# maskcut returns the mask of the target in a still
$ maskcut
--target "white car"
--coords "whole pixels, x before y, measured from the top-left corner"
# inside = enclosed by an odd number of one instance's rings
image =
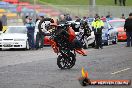
[[[9,26],[5,33],[2,33],[0,36],[0,50],[5,49],[11,49],[9,48],[13,49],[11,48],[15,49],[17,48],[24,49],[29,49],[28,39],[27,34],[27,30],[26,26]]]

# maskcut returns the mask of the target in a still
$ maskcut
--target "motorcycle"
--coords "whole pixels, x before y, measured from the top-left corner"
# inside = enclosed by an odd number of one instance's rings
[[[57,64],[60,69],[68,69],[72,68],[75,64],[76,60],[76,52],[84,56],[86,56],[86,52],[81,48],[74,47],[76,46],[74,45],[78,42],[76,41],[75,40],[75,34],[74,30],[70,27],[66,25],[62,26],[61,24],[61,26],[57,26],[57,28],[51,32],[50,42],[53,49],[56,54],[57,52],[58,57],[57,60]]]

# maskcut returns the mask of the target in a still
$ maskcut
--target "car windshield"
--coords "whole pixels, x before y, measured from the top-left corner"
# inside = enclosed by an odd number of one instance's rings
[[[124,21],[116,21],[114,22],[110,22],[110,24],[111,26],[116,28],[121,27],[123,27],[125,23]]]
[[[6,33],[19,33],[26,34],[27,32],[27,31],[26,27],[9,27]]]
[[[104,28],[107,29],[108,27],[107,22],[104,22]]]

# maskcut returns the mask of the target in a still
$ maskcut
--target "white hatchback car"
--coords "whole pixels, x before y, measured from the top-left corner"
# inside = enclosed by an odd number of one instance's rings
[[[13,48],[13,49],[17,48],[24,49],[29,49],[28,39],[27,34],[27,30],[26,26],[9,26],[5,33],[2,33],[0,36],[0,50],[4,49],[8,49]]]

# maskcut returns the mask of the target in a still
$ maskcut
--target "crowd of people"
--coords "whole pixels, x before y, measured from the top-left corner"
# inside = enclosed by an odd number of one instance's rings
[[[47,18],[43,16],[38,16],[36,20],[36,22],[34,22],[32,17],[28,16],[26,16],[25,19],[24,24],[27,28],[28,29],[27,31],[28,41],[30,48],[30,49],[34,50],[35,48],[35,50],[39,49],[43,49],[44,43],[44,38],[46,35],[50,35],[50,31],[49,33],[48,29],[51,23],[51,18]],[[102,30],[104,26],[104,24],[102,20],[112,20],[113,18],[109,11],[107,16],[101,16],[101,17],[97,14],[96,13],[93,21],[91,24],[92,30],[93,32],[94,30],[96,44],[95,48],[98,49],[100,48],[103,49],[102,40]],[[127,47],[132,46],[132,29],[131,31],[132,25],[132,13],[130,13],[128,19],[127,17],[124,27],[125,32],[126,30],[127,38]],[[59,19],[53,20],[56,21],[56,25],[55,26],[60,24],[64,24],[68,22],[66,21],[71,21],[74,19],[68,14],[64,14],[66,15],[61,15],[60,14]],[[83,17],[82,19],[77,16],[76,15],[75,20],[76,22],[80,22],[81,24],[81,20],[82,22],[83,20],[86,25],[85,25],[83,29],[84,29],[84,34],[81,39],[82,39],[85,34],[86,36],[89,28],[89,25],[87,25],[88,24],[87,19],[89,19],[89,17]],[[2,31],[3,26],[6,25],[4,21],[4,25],[1,19],[0,21],[0,31]],[[123,13],[121,17],[123,19],[125,19],[125,17]],[[5,18],[4,16],[3,19]],[[35,33],[36,31],[36,35]]]
[[[45,36],[50,34],[50,33],[47,28],[46,25],[51,23],[46,23],[47,18],[46,18],[43,16],[39,16],[36,21],[37,22],[33,22],[32,18],[27,16],[26,17],[25,22],[25,26],[26,26],[28,30],[27,34],[28,36],[29,44],[30,48],[34,50],[35,49],[43,49],[44,43],[44,38]],[[95,36],[95,40],[96,44],[95,48],[98,49],[100,48],[103,49],[102,40],[102,30],[104,26],[104,24],[102,20],[107,19],[107,20],[111,20],[113,19],[111,14],[109,12],[108,15],[106,17],[102,16],[101,17],[97,14],[95,14],[94,20],[91,25],[92,27],[92,31],[94,31]],[[132,13],[130,13],[128,19],[127,17],[124,27],[125,32],[126,30],[127,38],[127,47],[132,46],[132,29],[131,31],[132,25]],[[56,25],[63,24],[67,23],[67,21],[72,21],[72,17],[68,14],[66,15],[60,15],[58,20],[57,18],[56,21]],[[87,17],[83,17],[82,19],[78,17],[75,17],[76,22],[86,21]],[[125,17],[123,13],[121,17],[123,19],[125,19]],[[90,26],[86,27],[83,29],[88,28],[90,28],[88,27]],[[35,36],[35,30],[36,32],[37,30],[36,34],[37,33]],[[83,33],[86,35],[87,35],[87,33]],[[48,19],[50,19],[49,17]],[[86,30],[85,32],[87,32]],[[35,38],[37,39],[34,39]]]

